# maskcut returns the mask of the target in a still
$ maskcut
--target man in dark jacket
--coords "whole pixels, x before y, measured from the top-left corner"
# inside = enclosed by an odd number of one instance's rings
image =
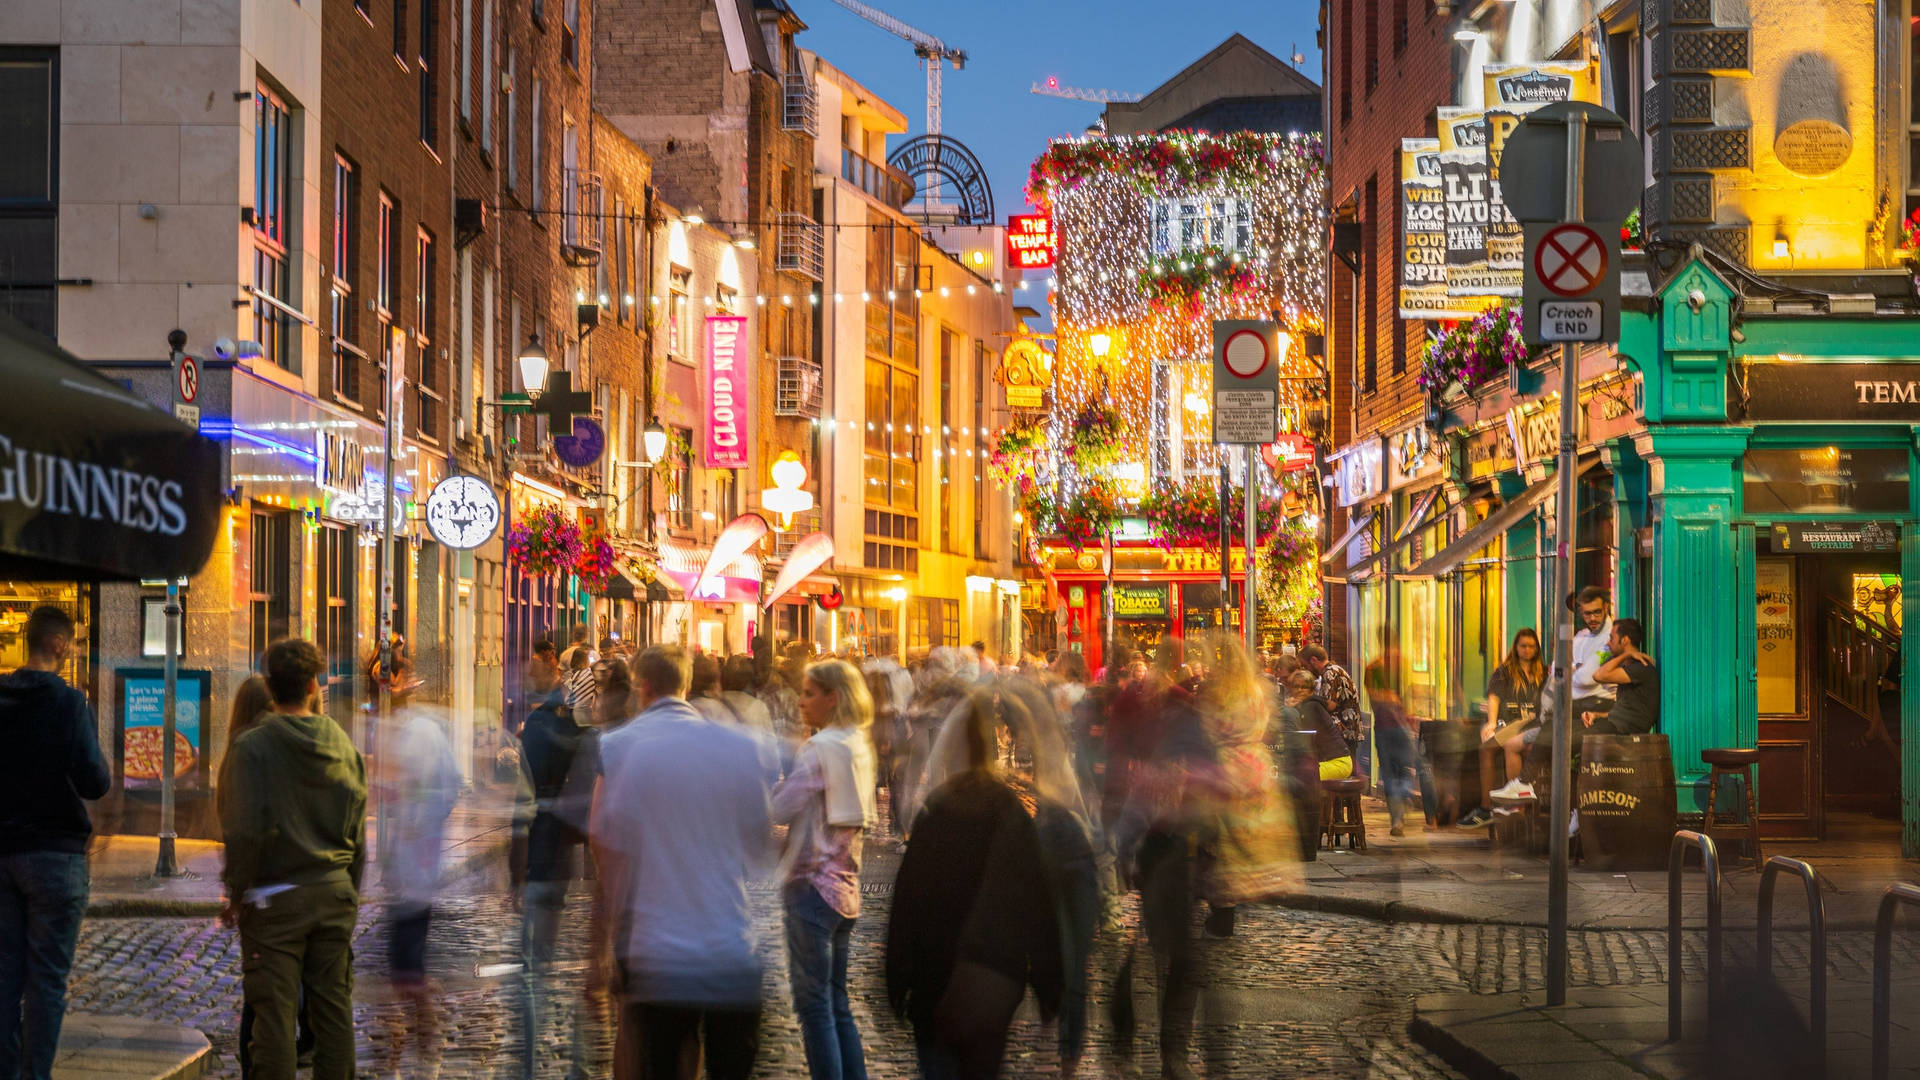
[[[65,1011],[66,984],[90,889],[86,849],[92,830],[85,800],[102,798],[110,786],[110,774],[98,746],[94,713],[83,695],[59,676],[74,645],[75,621],[59,607],[34,608],[25,625],[28,664],[0,681],[0,732],[10,752],[0,756],[0,1077],[49,1080]]]
[[[578,873],[579,853],[585,841],[584,828],[590,814],[592,777],[584,774],[594,770],[594,752],[580,753],[589,733],[571,714],[563,715],[564,689],[556,668],[550,665],[532,670],[532,687],[537,703],[521,727],[521,774],[518,784],[509,864],[510,880],[522,915],[520,992],[523,1075],[531,1080],[538,1068],[538,1034],[543,1028],[542,1014],[552,1003],[551,969],[566,893]],[[589,1063],[588,1031],[576,1012],[571,1043],[570,1076],[585,1076]]]
[[[365,856],[366,778],[364,760],[332,718],[309,711],[327,661],[310,641],[286,638],[268,647],[264,668],[274,709],[229,748],[228,788],[220,802],[226,859],[223,877],[230,901],[223,919],[237,922],[242,946],[243,995],[256,1017],[250,1049],[255,1074],[268,1080],[291,1080],[295,1074],[295,1014],[303,984],[314,1041],[314,1080],[350,1080],[354,1066],[351,947]]]

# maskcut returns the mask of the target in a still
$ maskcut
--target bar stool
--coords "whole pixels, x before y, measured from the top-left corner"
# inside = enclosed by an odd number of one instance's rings
[[[1754,784],[1758,750],[1753,748],[1714,748],[1701,751],[1701,761],[1710,766],[1708,801],[1702,832],[1719,843],[1723,836],[1732,839],[1743,839],[1749,844],[1755,867],[1763,866]],[[1740,779],[1745,790],[1746,802],[1746,819],[1744,824],[1716,824],[1716,808],[1718,786],[1723,777]]]
[[[1320,781],[1323,794],[1321,813],[1322,833],[1327,848],[1338,849],[1340,836],[1347,836],[1350,850],[1364,850],[1366,846],[1366,831],[1361,806],[1361,796],[1368,784],[1364,776]]]

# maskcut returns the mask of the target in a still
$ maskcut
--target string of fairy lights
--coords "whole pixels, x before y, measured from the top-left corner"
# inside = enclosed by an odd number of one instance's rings
[[[1219,461],[1210,436],[1212,322],[1217,319],[1277,318],[1294,334],[1295,348],[1283,376],[1308,375],[1299,335],[1321,331],[1328,264],[1321,243],[1329,218],[1328,183],[1320,140],[1314,135],[1172,133],[1056,140],[1034,165],[1028,196],[1050,212],[1059,238],[1053,299],[1056,333],[1054,407],[1048,416],[1045,464],[1065,499],[1086,481],[1060,451],[1071,439],[1075,416],[1091,402],[1117,409],[1128,429],[1121,461],[1101,470],[1100,480],[1118,484],[1122,497],[1139,498],[1155,468],[1148,455],[1168,441],[1188,471],[1210,474]],[[1305,383],[1282,380],[1282,409],[1298,417]],[[1281,484],[1268,476],[1262,487],[1277,495]]]

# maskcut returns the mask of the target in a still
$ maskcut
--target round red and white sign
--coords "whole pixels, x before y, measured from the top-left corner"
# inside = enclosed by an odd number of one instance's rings
[[[1608,264],[1607,248],[1598,233],[1587,225],[1576,223],[1564,223],[1544,232],[1533,255],[1533,269],[1537,279],[1545,289],[1559,296],[1576,297],[1592,292],[1605,275]]]
[[[1271,360],[1270,352],[1271,346],[1266,336],[1260,332],[1252,329],[1241,329],[1231,334],[1222,345],[1222,363],[1230,373],[1242,379],[1251,379],[1260,373]]]
[[[198,363],[192,356],[183,355],[176,373],[177,386],[181,402],[188,404],[193,403],[197,397],[198,383]]]

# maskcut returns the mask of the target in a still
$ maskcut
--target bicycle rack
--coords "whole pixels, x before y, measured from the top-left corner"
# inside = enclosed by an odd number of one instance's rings
[[[1720,1003],[1721,979],[1722,918],[1719,865],[1716,846],[1710,837],[1691,830],[1677,830],[1671,843],[1668,863],[1669,999],[1669,1040],[1677,1042],[1682,1038],[1682,911],[1680,885],[1685,855],[1689,849],[1698,848],[1708,888],[1708,981],[1707,1018],[1710,1025]],[[1916,890],[1915,900],[1920,902],[1920,890]]]
[[[1816,1076],[1824,1075],[1827,1038],[1827,949],[1824,902],[1815,869],[1805,861],[1777,855],[1767,860],[1762,872],[1758,903],[1758,931],[1757,946],[1759,974],[1766,980],[1772,979],[1772,916],[1775,884],[1781,871],[1794,874],[1803,882],[1806,892],[1810,924],[1811,982],[1810,1020],[1817,1058]]]
[[[1886,1080],[1890,1073],[1891,1041],[1890,1025],[1891,1013],[1890,995],[1891,939],[1895,910],[1902,904],[1920,907],[1920,886],[1906,883],[1896,883],[1888,886],[1878,909],[1874,939],[1872,1077],[1876,1080]]]

